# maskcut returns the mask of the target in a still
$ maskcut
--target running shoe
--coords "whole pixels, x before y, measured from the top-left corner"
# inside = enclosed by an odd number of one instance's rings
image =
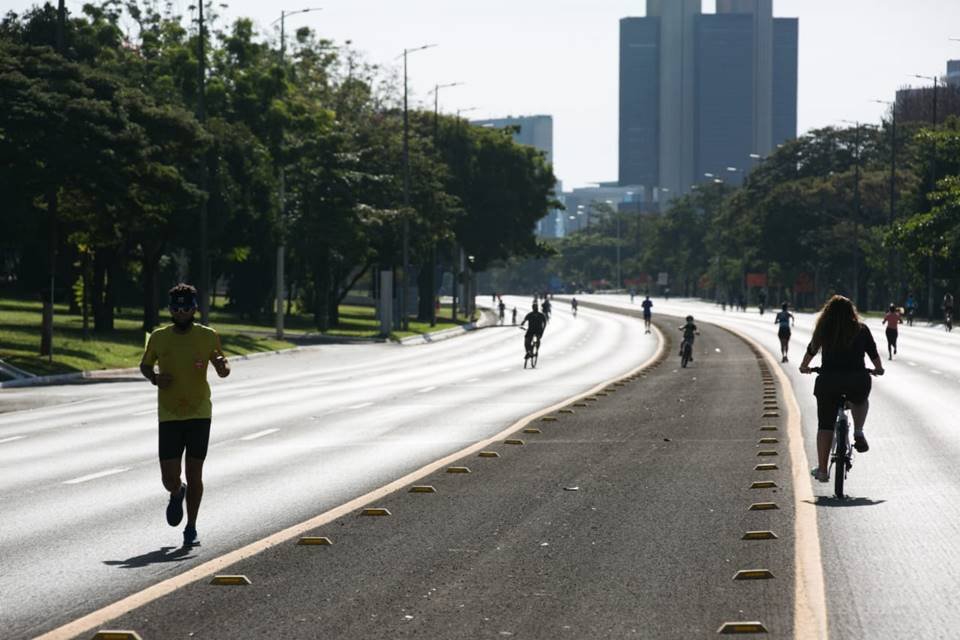
[[[830,480],[828,471],[821,472],[818,467],[814,467],[816,468],[811,469],[811,475],[818,481],[822,483],[826,483]]]
[[[863,453],[869,451],[869,445],[865,437],[862,432],[857,434],[855,431],[854,438],[854,447],[858,452]]]
[[[184,500],[186,495],[187,487],[186,483],[181,483],[181,487],[179,491],[171,495],[166,510],[166,517],[167,521],[170,526],[177,526],[182,521],[184,513]]]
[[[198,545],[199,544],[198,535],[195,526],[189,524],[184,528],[183,535],[183,547]]]

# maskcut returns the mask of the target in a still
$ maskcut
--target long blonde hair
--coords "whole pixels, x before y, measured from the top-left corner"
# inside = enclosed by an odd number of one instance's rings
[[[840,295],[833,295],[824,305],[817,320],[813,335],[812,344],[816,350],[822,348],[826,351],[840,350],[849,347],[860,330],[862,325],[855,306],[850,299]]]

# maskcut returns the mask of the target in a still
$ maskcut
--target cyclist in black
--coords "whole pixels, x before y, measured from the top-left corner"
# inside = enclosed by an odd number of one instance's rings
[[[504,324],[505,318],[506,305],[501,299],[498,304],[499,316],[500,325]]]
[[[529,324],[526,330],[524,341],[525,349],[525,360],[530,358],[532,354],[532,342],[535,335],[541,341],[547,321],[546,317],[539,311],[537,303],[533,303],[531,312],[527,314],[521,323],[520,328],[524,328],[524,325]]]
[[[818,408],[818,435],[817,440],[818,466],[810,472],[820,482],[829,482],[829,455],[833,440],[834,421],[841,396],[846,395],[854,419],[854,448],[861,453],[869,449],[863,430],[869,406],[868,398],[872,387],[871,378],[864,365],[864,356],[868,355],[875,368],[875,375],[883,375],[884,369],[873,337],[868,327],[862,323],[851,300],[835,294],[825,305],[816,323],[813,335],[800,366],[800,373],[811,373],[809,363],[822,348],[821,371],[816,380],[814,390]]]
[[[691,350],[690,361],[693,361],[692,349],[694,343],[695,335],[699,335],[699,330],[695,323],[692,315],[688,315],[686,318],[686,324],[680,327],[679,330],[683,331],[683,340],[681,344],[681,349],[679,355],[683,357],[683,343],[689,342]]]
[[[542,312],[545,317],[547,321],[549,321],[551,314],[552,307],[551,303],[549,299],[544,299],[542,306]]]

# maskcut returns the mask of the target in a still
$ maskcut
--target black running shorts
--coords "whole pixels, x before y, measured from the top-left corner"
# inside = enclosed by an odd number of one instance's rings
[[[211,421],[208,417],[207,419],[192,419],[188,420],[159,422],[159,460],[181,459],[185,451],[188,458],[204,460],[207,454]]]
[[[847,401],[853,404],[861,404],[868,398],[872,387],[871,375],[865,371],[846,371],[821,373],[815,381],[814,394],[817,400],[818,410],[818,431],[833,431],[841,395],[846,394]]]
[[[790,339],[791,335],[791,329],[786,327],[781,327],[778,331],[778,336],[781,340],[786,339]]]
[[[886,330],[886,336],[888,343],[892,346],[896,346],[897,342],[898,335],[898,331],[896,328],[892,328],[888,327]]]

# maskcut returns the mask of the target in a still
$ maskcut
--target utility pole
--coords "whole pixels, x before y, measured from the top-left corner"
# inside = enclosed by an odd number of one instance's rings
[[[430,288],[431,292],[430,309],[430,325],[435,326],[437,322],[437,311],[434,298],[436,289],[434,279],[437,268],[437,240],[433,241],[431,251],[431,259]],[[455,87],[465,83],[460,82],[454,82],[445,84],[435,84],[434,92],[435,102],[435,107],[433,125],[433,137],[435,149],[439,150],[439,93],[440,89]]]
[[[875,103],[888,105],[891,109],[891,147],[890,170],[889,204],[887,224],[890,228],[896,216],[896,99],[892,101],[874,100]],[[894,266],[894,273],[890,275],[890,279],[894,286],[894,290],[889,297],[891,302],[898,300],[902,294],[901,271],[901,256],[899,251],[891,249],[891,255]]]
[[[200,299],[201,324],[209,325],[210,278],[208,245],[208,193],[207,158],[205,153],[201,161],[201,190],[204,194],[200,206]],[[205,122],[205,29],[203,9],[203,0],[199,0],[198,5],[199,36],[198,41],[198,94],[197,117],[202,126]]]
[[[928,316],[932,323],[934,312],[934,257],[933,246],[931,245],[931,251],[928,261]],[[937,127],[937,109],[938,77],[915,74],[914,77],[933,81],[933,110],[932,114],[933,126],[934,132]],[[931,155],[931,191],[936,188],[937,174],[937,167],[936,148],[934,143]]]

